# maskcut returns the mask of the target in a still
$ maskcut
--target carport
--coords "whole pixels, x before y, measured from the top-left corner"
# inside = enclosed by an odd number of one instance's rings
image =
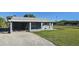
[[[21,30],[30,31],[28,32],[33,31],[47,30],[53,30],[53,23],[50,19],[50,21],[46,20],[42,20],[37,18],[33,18],[23,17],[14,17],[10,20],[8,20],[9,24],[9,31],[10,33],[14,31],[23,31]]]

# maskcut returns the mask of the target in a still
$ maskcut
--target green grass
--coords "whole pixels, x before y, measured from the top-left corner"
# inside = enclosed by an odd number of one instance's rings
[[[50,41],[56,45],[61,46],[79,46],[79,27],[71,26],[54,26],[54,28],[58,29],[56,30],[46,31],[34,32],[37,34],[46,39]]]

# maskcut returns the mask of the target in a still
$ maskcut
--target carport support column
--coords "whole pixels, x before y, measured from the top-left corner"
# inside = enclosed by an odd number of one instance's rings
[[[41,31],[43,28],[42,29],[43,26],[43,22],[41,22]]]
[[[53,28],[53,21],[52,23],[52,30]]]
[[[51,21],[49,24],[50,30],[53,30],[53,23]]]
[[[13,30],[12,29],[12,22],[10,22],[10,32],[11,34]]]
[[[29,22],[29,31],[31,31],[31,22]]]

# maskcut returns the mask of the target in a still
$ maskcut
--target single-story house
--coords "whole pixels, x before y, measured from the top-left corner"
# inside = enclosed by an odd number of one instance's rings
[[[47,30],[53,30],[53,21],[52,20],[48,20],[36,18],[24,17],[12,17],[12,19],[8,20],[9,24],[9,29],[10,33],[14,31],[20,31],[22,30],[31,31],[29,32],[34,31]]]

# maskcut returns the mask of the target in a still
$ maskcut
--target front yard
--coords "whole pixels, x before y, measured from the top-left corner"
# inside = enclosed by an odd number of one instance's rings
[[[48,40],[55,44],[55,45],[60,46],[79,46],[79,27],[71,26],[55,26],[53,27],[57,29],[58,30],[45,31],[35,32],[35,33]]]

